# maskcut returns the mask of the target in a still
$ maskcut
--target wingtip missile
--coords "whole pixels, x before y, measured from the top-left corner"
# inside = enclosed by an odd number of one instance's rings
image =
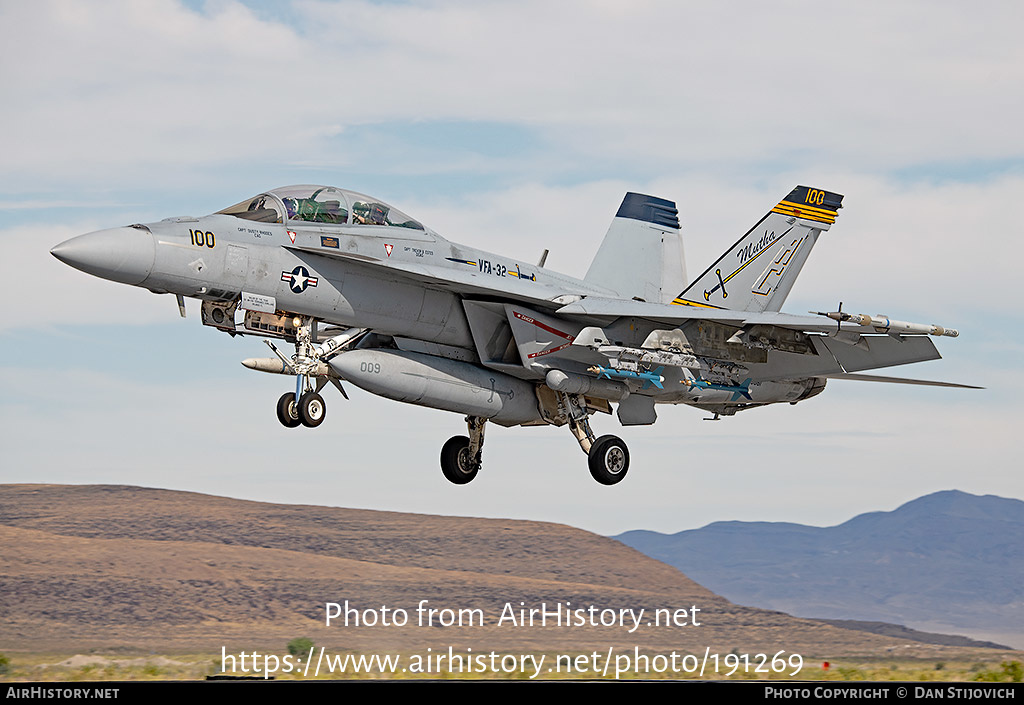
[[[846,322],[858,325],[872,327],[878,332],[894,334],[929,335],[937,336],[956,337],[960,336],[958,330],[932,324],[920,324],[893,320],[884,315],[871,316],[864,314],[853,314],[841,311],[832,312],[808,311],[813,314],[827,317],[838,322]]]

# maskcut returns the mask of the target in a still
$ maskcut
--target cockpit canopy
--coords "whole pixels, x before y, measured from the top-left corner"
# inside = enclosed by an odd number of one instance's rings
[[[372,225],[411,228],[424,231],[423,225],[387,204],[366,195],[333,187],[310,185],[298,185],[279,188],[246,200],[217,212],[257,222],[289,224],[313,223],[335,225]]]

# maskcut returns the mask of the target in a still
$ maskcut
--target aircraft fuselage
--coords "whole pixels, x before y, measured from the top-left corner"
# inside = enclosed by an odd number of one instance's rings
[[[627,194],[585,279],[575,279],[526,262],[453,243],[387,204],[355,192],[323,186],[292,186],[270,191],[202,218],[182,217],[88,233],[53,247],[55,257],[89,274],[177,296],[184,316],[184,296],[201,300],[201,322],[224,331],[283,339],[296,346],[290,359],[269,343],[275,357],[244,360],[251,369],[294,376],[296,387],[278,400],[277,415],[284,426],[319,426],[326,412],[321,389],[346,381],[385,398],[465,414],[470,437],[454,436],[442,449],[441,464],[447,478],[458,485],[470,481],[479,469],[484,423],[568,425],[588,457],[592,475],[602,484],[615,484],[625,475],[630,459],[624,443],[614,435],[595,437],[587,418],[596,411],[610,413],[612,401],[623,426],[654,424],[656,403],[685,403],[723,416],[765,404],[802,401],[823,391],[826,379],[880,367],[939,357],[927,335],[956,335],[946,328],[840,312],[823,313],[828,323],[778,312],[815,240],[834,222],[843,196],[798,186],[694,282],[686,283],[677,215],[673,202],[639,194]]]

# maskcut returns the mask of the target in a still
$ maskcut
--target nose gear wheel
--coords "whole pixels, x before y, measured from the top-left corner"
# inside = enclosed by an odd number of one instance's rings
[[[315,392],[307,392],[301,396],[299,403],[299,416],[302,424],[311,428],[318,426],[323,422],[326,412],[326,408],[323,398]]]
[[[291,392],[286,392],[279,400],[277,406],[277,415],[279,420],[285,427],[292,428],[299,426],[301,423],[299,416],[298,409],[295,403],[295,395]]]

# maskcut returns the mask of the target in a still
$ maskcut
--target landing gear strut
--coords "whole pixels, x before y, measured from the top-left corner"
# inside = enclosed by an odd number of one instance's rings
[[[445,443],[441,451],[440,461],[443,474],[451,482],[455,484],[466,484],[473,480],[480,469],[484,436],[485,418],[471,416],[466,418],[470,436],[454,436]]]
[[[596,438],[590,426],[585,398],[579,394],[560,393],[559,398],[570,429],[578,441],[582,449],[588,456],[588,463],[591,474],[596,481],[605,485],[614,485],[626,477],[629,465],[629,454],[626,444],[619,438],[613,435],[606,435]]]

